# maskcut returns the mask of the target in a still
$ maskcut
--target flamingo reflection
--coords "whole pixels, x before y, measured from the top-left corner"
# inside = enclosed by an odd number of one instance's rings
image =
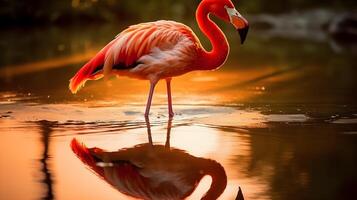
[[[192,194],[198,185],[201,179],[206,175],[211,176],[212,180],[211,186],[201,199],[208,200],[212,200],[216,199],[222,194],[226,187],[227,183],[227,177],[224,168],[217,162],[213,160],[193,156],[182,150],[170,147],[169,141],[172,121],[169,119],[167,131],[167,140],[165,145],[154,145],[152,141],[150,123],[147,118],[147,125],[149,142],[144,144],[140,144],[130,148],[121,149],[112,153],[96,147],[92,148],[88,148],[83,144],[74,138],[71,143],[71,148],[81,161],[89,167],[96,174],[122,193],[132,197],[146,200],[149,199],[184,199]]]

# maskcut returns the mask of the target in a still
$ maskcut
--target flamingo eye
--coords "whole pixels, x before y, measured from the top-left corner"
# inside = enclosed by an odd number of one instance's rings
[[[238,11],[234,9],[235,11],[235,15],[239,17],[243,17],[242,16]]]

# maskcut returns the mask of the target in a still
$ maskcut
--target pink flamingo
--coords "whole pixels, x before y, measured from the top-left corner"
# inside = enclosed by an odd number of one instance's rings
[[[169,116],[173,117],[174,113],[172,108],[171,87],[171,78],[196,70],[213,70],[217,69],[225,63],[229,52],[229,45],[224,34],[216,24],[210,19],[209,15],[212,14],[226,22],[231,22],[238,31],[240,35],[242,45],[245,40],[249,28],[248,23],[235,8],[231,0],[202,0],[197,9],[196,14],[196,20],[201,30],[209,39],[212,45],[212,49],[208,51],[204,49],[195,33],[187,25],[173,21],[166,21],[162,20],[154,22],[143,23],[131,26],[117,35],[118,36],[102,49],[97,55],[84,65],[70,81],[69,87],[72,93],[76,93],[84,85],[87,80],[97,80],[110,74],[115,74],[150,81],[150,89],[146,107],[145,116],[148,117],[149,113],[155,86],[159,80],[165,79],[167,84],[168,106]]]

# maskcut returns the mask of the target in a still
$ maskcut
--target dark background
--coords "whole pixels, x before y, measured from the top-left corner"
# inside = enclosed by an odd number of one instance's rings
[[[187,18],[191,19],[196,8],[200,1],[198,0],[139,0],[131,0],[127,1],[121,0],[63,0],[59,1],[37,0],[16,1],[10,0],[0,0],[0,21],[1,27],[7,27],[37,25],[45,25],[56,24],[67,25],[82,22],[107,22],[129,20],[152,20],[161,18],[180,19]],[[238,8],[244,8],[243,13],[255,14],[270,13],[284,13],[294,11],[300,11],[310,9],[325,9],[339,11],[355,11],[357,4],[355,0],[326,0],[322,1],[294,0],[242,0],[240,1],[233,1]]]

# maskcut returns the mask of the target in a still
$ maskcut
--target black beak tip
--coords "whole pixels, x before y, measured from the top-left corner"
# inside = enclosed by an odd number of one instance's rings
[[[238,30],[240,36],[241,42],[242,45],[246,39],[249,29],[249,26],[247,26],[241,29],[238,29]]]

